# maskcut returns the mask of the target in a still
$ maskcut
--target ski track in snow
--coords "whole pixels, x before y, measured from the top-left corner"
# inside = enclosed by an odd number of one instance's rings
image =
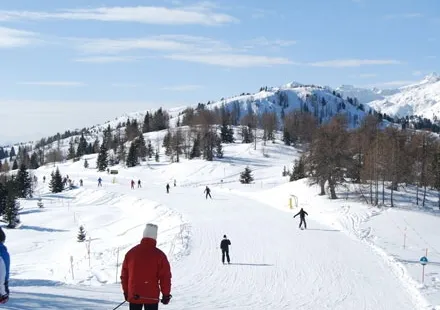
[[[165,184],[175,177],[160,165],[155,172],[145,169],[144,188],[131,190],[128,181],[133,177],[132,172],[122,170],[116,183],[112,184],[107,176],[102,188],[96,187],[97,173],[83,171],[84,188],[65,192],[57,199],[52,195],[42,196],[47,208],[39,210],[34,207],[35,201],[24,202],[23,225],[35,225],[33,238],[24,228],[8,232],[9,247],[13,262],[11,276],[11,299],[3,309],[48,309],[97,310],[112,309],[122,302],[122,292],[119,283],[115,283],[116,252],[119,247],[119,271],[125,251],[139,242],[145,223],[152,221],[159,224],[158,246],[169,256],[172,266],[173,298],[169,306],[159,306],[170,310],[185,309],[262,309],[336,309],[397,309],[401,310],[428,309],[407,269],[374,243],[374,228],[364,225],[382,213],[374,210],[362,213],[352,210],[348,201],[335,211],[317,211],[321,202],[312,197],[313,190],[296,187],[301,204],[309,213],[307,230],[298,230],[299,219],[293,220],[285,205],[290,190],[282,187],[265,192],[253,187],[240,186],[241,191],[211,185],[213,199],[205,199],[203,188],[209,177],[217,181],[223,173],[225,178],[236,178],[239,172],[227,166],[228,173],[223,172],[223,164],[201,162],[196,170],[188,170],[178,181],[179,187],[171,186],[170,194],[165,193]],[[88,268],[88,259],[84,252],[84,246],[75,242],[78,223],[85,223],[96,245],[92,249],[92,267]],[[224,233],[231,239],[231,265],[222,265],[219,244]],[[70,266],[67,258],[75,252],[74,268],[77,280],[71,280]],[[74,165],[61,167],[73,176],[79,169]],[[255,156],[249,146],[243,152]],[[268,207],[274,204],[284,211]],[[48,174],[49,169],[37,172],[41,174]],[[76,222],[72,224],[72,214],[75,214]],[[199,181],[200,174],[207,176]],[[22,242],[11,240],[25,238]],[[30,219],[42,222],[35,224]],[[121,309],[129,309],[125,304]],[[261,168],[262,175],[266,168]]]

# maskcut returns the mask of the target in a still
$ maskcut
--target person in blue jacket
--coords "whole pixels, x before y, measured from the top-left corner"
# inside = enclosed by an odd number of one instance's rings
[[[10,266],[10,257],[7,249],[4,244],[6,237],[4,232],[0,226],[0,304],[5,304],[9,299],[9,286],[8,286]]]

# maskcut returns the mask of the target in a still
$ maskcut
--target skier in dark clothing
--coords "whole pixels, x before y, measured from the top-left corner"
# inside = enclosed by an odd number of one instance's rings
[[[139,178],[138,183],[138,188],[141,188],[141,181]]]
[[[205,194],[206,192],[206,198],[207,200],[208,196],[212,199],[210,192],[212,191],[210,189],[207,185],[204,191]]]
[[[134,189],[135,181],[133,180],[131,180],[131,189]]]
[[[229,249],[229,245],[230,247],[231,243],[229,239],[228,240],[226,235],[224,235],[223,238],[225,238],[221,241],[220,246],[221,251],[222,249],[222,262],[224,265],[225,261],[225,255],[227,260],[228,264],[230,264]]]
[[[299,215],[300,217],[300,221],[299,228],[303,229],[302,228],[302,224],[304,223],[305,230],[306,228],[307,230],[307,225],[305,220],[305,216],[306,214],[308,217],[308,213],[301,208],[299,212],[292,218],[294,218]]]
[[[167,193],[169,193],[170,186],[168,182],[166,186]]]
[[[98,187],[102,187],[102,181],[101,176],[98,180]]]

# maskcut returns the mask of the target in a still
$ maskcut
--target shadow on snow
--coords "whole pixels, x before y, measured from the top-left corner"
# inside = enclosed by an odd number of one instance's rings
[[[66,232],[69,230],[55,229],[50,228],[35,226],[23,225],[19,227],[19,229],[26,230],[32,230],[42,232]]]

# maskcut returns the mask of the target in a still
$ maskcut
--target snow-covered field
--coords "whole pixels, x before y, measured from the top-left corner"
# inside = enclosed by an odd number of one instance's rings
[[[348,309],[440,309],[440,241],[438,234],[440,219],[434,209],[428,210],[373,208],[357,198],[353,191],[335,201],[319,196],[317,188],[308,186],[305,180],[289,183],[288,178],[280,176],[284,165],[290,169],[299,152],[278,142],[266,144],[263,157],[262,143],[254,150],[253,145],[235,144],[225,146],[225,158],[212,162],[197,160],[167,163],[162,155],[160,163],[149,162],[141,167],[127,169],[119,167],[119,174],[97,173],[93,168],[85,169],[82,161],[59,164],[60,171],[75,181],[84,180],[84,187],[53,195],[42,181],[43,175],[48,179],[53,165],[35,170],[39,183],[34,200],[22,201],[21,228],[6,231],[6,244],[11,254],[11,298],[3,309],[113,309],[124,300],[119,281],[120,266],[126,251],[140,241],[144,225],[150,221],[159,225],[158,245],[170,258],[173,276],[172,301],[162,309]],[[289,210],[289,198],[294,194],[309,214],[307,231],[298,230],[298,220],[291,217],[298,209]],[[231,239],[231,266],[222,266],[219,245],[224,233]],[[238,183],[239,174],[247,164],[254,172],[255,182],[251,186]],[[79,225],[84,225],[90,240],[90,256],[85,243],[78,243],[76,239]],[[422,267],[417,263],[427,248],[430,262],[425,269],[425,284],[421,284]],[[211,186],[213,199],[205,199],[203,192],[205,185]],[[131,179],[142,181],[142,188],[130,189]],[[412,192],[406,192],[400,196],[402,203],[411,198]],[[38,209],[36,198],[41,197],[44,204],[44,209]],[[97,188],[97,178],[102,176],[104,185]],[[167,195],[165,187],[169,181],[172,190]],[[96,157],[88,155],[92,167]],[[118,309],[129,309],[126,304]],[[405,248],[402,243],[406,232]]]

